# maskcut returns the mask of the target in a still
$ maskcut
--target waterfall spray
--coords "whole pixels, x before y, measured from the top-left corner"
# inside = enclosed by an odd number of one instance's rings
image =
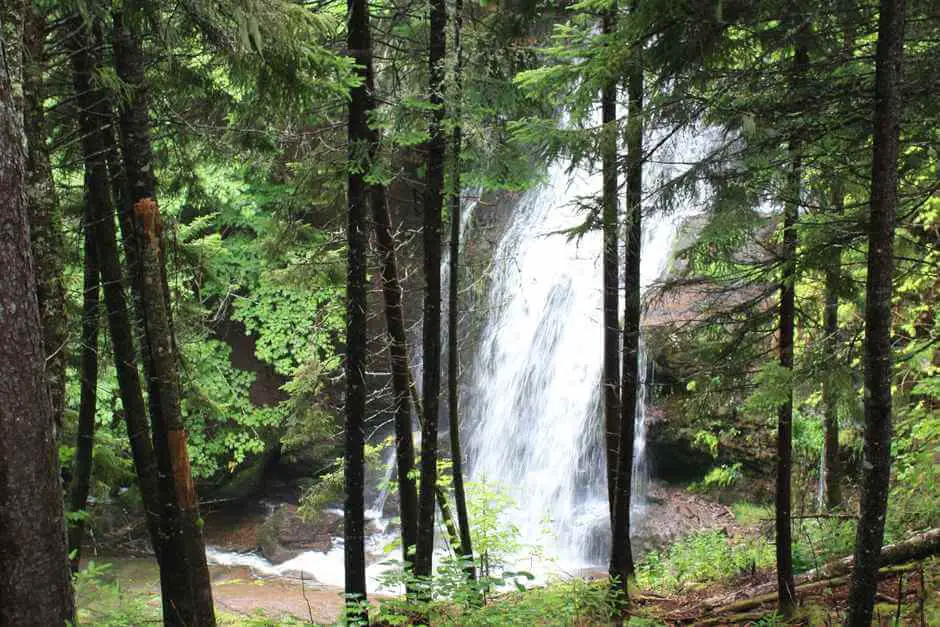
[[[546,183],[523,194],[513,207],[509,225],[497,248],[493,266],[498,269],[489,289],[487,319],[474,356],[467,400],[469,479],[496,482],[511,493],[519,505],[507,517],[521,532],[523,542],[559,560],[565,568],[590,567],[603,563],[609,554],[609,517],[601,435],[600,382],[602,366],[602,341],[600,276],[601,232],[591,231],[571,240],[563,233],[583,220],[578,208],[580,200],[594,196],[601,186],[600,175],[559,160],[550,165]],[[686,203],[670,213],[654,212],[645,216],[640,286],[644,292],[665,272],[676,236],[683,221],[696,210]],[[649,476],[646,452],[646,407],[648,380],[648,356],[641,340],[640,385],[634,451],[633,511],[642,517]],[[704,132],[700,137],[682,137],[683,151],[700,153],[709,142]],[[650,165],[652,182],[676,175],[662,166]]]

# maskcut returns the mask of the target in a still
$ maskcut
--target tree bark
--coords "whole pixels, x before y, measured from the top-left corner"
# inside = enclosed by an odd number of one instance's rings
[[[366,180],[369,164],[364,162],[363,155],[368,154],[370,135],[368,122],[369,104],[367,67],[371,63],[368,0],[348,0],[347,46],[356,63],[362,83],[350,91],[348,130],[349,169],[347,199],[347,324],[345,376],[346,380],[345,469],[344,540],[345,588],[348,618],[353,624],[368,623],[368,615],[363,606],[366,596],[364,537],[364,429],[366,394],[365,383],[367,329],[366,316],[367,299],[366,267],[367,229],[366,220],[368,185]]]
[[[624,306],[622,361],[622,379],[619,432],[620,436],[617,448],[617,467],[610,567],[611,579],[624,595],[628,595],[628,580],[633,577],[635,571],[630,536],[630,511],[633,475],[633,454],[638,393],[640,381],[639,362],[640,318],[641,312],[640,289],[640,272],[642,235],[643,135],[643,69],[641,60],[637,58],[633,62],[628,79],[628,126],[626,167],[627,187],[625,233]]]
[[[396,252],[396,243],[393,233],[385,186],[377,183],[370,187],[370,201],[381,272],[384,307],[389,343],[388,347],[393,389],[396,443],[396,459],[403,560],[410,568],[417,539],[418,495],[413,472],[415,465],[411,396],[411,379],[406,330]],[[374,91],[374,70],[372,62],[371,30],[367,23],[364,33],[366,37],[364,67],[367,89],[364,95],[367,111],[373,111],[376,106]],[[379,131],[369,127],[370,164],[376,159],[380,138]]]
[[[904,0],[882,0],[880,4],[879,31],[876,53],[874,127],[865,322],[865,422],[859,522],[857,528],[854,569],[849,597],[849,614],[847,623],[853,627],[867,625],[871,622],[889,489],[892,428],[892,401],[891,386],[892,364],[891,333],[893,281],[893,245],[898,184],[897,163],[899,148],[899,130],[902,106],[900,89],[903,61],[903,41],[906,4]]]
[[[389,356],[392,375],[396,441],[396,457],[403,558],[406,563],[411,563],[417,539],[417,488],[413,473],[415,464],[410,387],[411,380],[407,340],[402,302],[402,290],[398,273],[394,239],[384,186],[373,185],[371,196],[373,221],[380,261],[385,315],[389,340]]]
[[[443,126],[445,111],[443,98],[446,43],[446,2],[442,0],[430,0],[429,80],[430,103],[434,108],[430,115],[427,151],[427,174],[424,201],[424,215],[423,234],[426,289],[424,301],[423,334],[424,363],[422,388],[424,416],[422,430],[418,533],[414,568],[416,576],[427,578],[431,576],[433,556],[435,497],[437,478],[439,403],[441,380],[441,288],[440,281],[442,212],[444,185],[444,166],[446,146]]]
[[[778,610],[786,618],[792,617],[796,606],[793,577],[791,513],[792,499],[792,440],[793,398],[791,386],[786,399],[778,408],[777,433],[777,454],[775,496],[775,542],[778,590]],[[801,140],[798,133],[794,132],[789,141],[790,164],[786,188],[789,195],[784,204],[783,243],[781,254],[781,282],[780,293],[778,354],[781,367],[792,373],[794,354],[796,261],[797,249],[797,225],[799,218],[802,173]],[[806,26],[801,24],[794,56],[793,85],[798,85],[808,66],[808,52],[801,35]]]
[[[838,399],[833,382],[830,378],[823,381],[822,395],[824,416],[824,442],[822,460],[822,505],[828,510],[837,509],[841,504],[838,408]],[[835,360],[839,347],[839,327],[838,318],[839,296],[839,280],[841,269],[841,246],[831,246],[825,271],[824,284],[825,301],[823,330],[824,334],[825,358]],[[838,216],[843,215],[844,200],[841,185],[836,184],[832,193],[833,213]]]
[[[187,447],[187,436],[181,413],[178,360],[171,321],[165,267],[162,217],[155,196],[156,185],[149,132],[149,95],[144,74],[143,55],[136,33],[125,23],[121,12],[114,15],[114,56],[117,73],[128,89],[129,97],[121,101],[120,129],[124,174],[128,187],[125,197],[133,210],[133,229],[136,236],[138,261],[140,265],[139,298],[142,305],[151,385],[151,417],[161,499],[163,508],[163,531],[174,553],[172,557],[175,575],[185,581],[186,601],[175,605],[169,616],[163,613],[166,624],[197,626],[216,625],[211,586],[202,533],[202,523]]]
[[[23,89],[24,93],[24,124],[27,143],[26,164],[26,190],[30,215],[30,230],[33,259],[36,265],[39,307],[43,326],[44,346],[46,358],[46,377],[56,426],[61,428],[65,397],[65,377],[67,329],[65,310],[65,292],[62,280],[64,243],[61,228],[61,218],[52,177],[52,172],[46,142],[43,101],[44,97],[43,77],[46,24],[45,17],[36,12],[30,3],[27,7],[24,33]]]
[[[787,400],[778,407],[775,500],[775,526],[776,570],[778,585],[778,609],[783,616],[791,617],[795,609],[792,556],[791,513],[792,425],[792,390]],[[779,362],[783,368],[792,371],[795,309],[795,283],[796,226],[798,207],[797,202],[788,202],[784,218],[783,266],[779,315]],[[799,189],[798,157],[791,162],[790,189]]]
[[[22,50],[25,2],[15,2],[0,8],[0,266],[4,272],[0,285],[0,461],[0,625],[47,626],[74,622],[74,602],[69,574],[53,412],[45,377],[45,353],[30,240],[25,167],[23,113],[14,94],[22,87],[19,61]]]
[[[619,280],[618,227],[618,140],[616,111],[617,83],[613,80],[603,88],[601,97],[603,126],[601,135],[602,169],[602,217],[603,239],[602,280],[603,308],[603,393],[606,440],[606,459],[608,491],[612,526],[617,492],[617,461],[620,439],[620,389],[621,383],[620,360]],[[615,26],[615,8],[602,17],[602,32],[605,37],[612,36]]]
[[[453,485],[459,534],[460,555],[466,562],[465,572],[470,580],[475,579],[475,572],[463,474],[463,463],[459,432],[459,403],[458,386],[459,374],[458,331],[460,227],[461,223],[461,168],[462,128],[461,124],[462,68],[463,60],[460,36],[462,24],[462,0],[454,0],[454,47],[456,58],[454,74],[454,127],[452,133],[453,157],[452,185],[450,203],[449,280],[448,309],[448,403]]]
[[[84,265],[80,371],[80,403],[78,419],[76,447],[72,473],[72,482],[69,499],[69,511],[75,513],[85,511],[90,488],[90,482],[92,469],[97,401],[99,313],[99,295],[100,291],[99,272],[88,206],[86,202],[86,221],[84,227]],[[84,520],[72,520],[69,527],[68,540],[71,569],[73,573],[78,573],[85,527]]]
[[[141,386],[118,254],[106,157],[113,139],[111,108],[105,93],[92,85],[92,76],[98,69],[87,27],[80,17],[73,17],[68,26],[71,37],[67,43],[71,53],[76,102],[79,109],[78,121],[85,167],[85,182],[90,224],[95,244],[120,395],[132,453],[151,540],[160,566],[162,596],[165,618],[171,618],[186,607],[186,583],[172,563],[182,553],[168,546],[168,539],[162,531],[163,509],[158,489],[157,466]]]

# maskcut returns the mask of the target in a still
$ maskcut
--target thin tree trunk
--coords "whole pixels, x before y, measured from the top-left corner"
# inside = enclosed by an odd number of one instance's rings
[[[822,504],[828,510],[837,509],[841,503],[839,445],[838,398],[831,378],[824,378],[822,392],[824,419],[824,442],[822,460]],[[825,296],[824,315],[824,335],[825,355],[827,359],[834,359],[838,353],[839,341],[838,307],[839,303],[839,281],[841,265],[841,247],[832,245],[825,270],[824,287]],[[841,185],[835,185],[832,192],[832,202],[835,215],[842,216],[844,200]]]
[[[176,612],[164,617],[166,623],[196,626],[216,625],[211,585],[201,528],[202,524],[188,453],[186,432],[181,413],[178,362],[169,311],[166,283],[162,217],[155,196],[155,181],[149,134],[149,106],[140,45],[134,32],[125,24],[121,13],[114,13],[114,54],[117,73],[130,91],[130,97],[121,102],[120,123],[124,175],[128,183],[127,202],[133,207],[134,225],[142,279],[139,283],[150,368],[151,392],[157,391],[159,407],[151,405],[154,445],[157,460],[160,496],[163,506],[163,528],[170,544],[182,550],[182,555],[173,556],[176,576],[184,579],[189,596],[185,604],[175,607]]]
[[[603,238],[602,284],[603,296],[603,390],[606,441],[606,457],[609,503],[612,525],[617,491],[617,459],[620,441],[620,387],[621,383],[620,362],[620,328],[618,300],[619,282],[618,225],[618,140],[616,110],[617,83],[612,81],[602,89],[602,123],[601,148],[603,157],[602,214]],[[603,16],[602,33],[609,38],[614,32],[616,16],[614,8]]]
[[[30,243],[24,148],[23,112],[14,93],[20,89],[20,67],[23,39],[24,2],[13,3],[0,9],[0,267],[4,272],[0,285],[0,395],[0,575],[0,625],[60,625],[74,621],[74,601],[70,582],[53,413],[45,378],[45,355],[36,281]]]
[[[369,149],[370,133],[368,123],[369,103],[366,67],[371,63],[368,0],[348,0],[347,46],[356,63],[363,82],[351,90],[349,107],[348,140],[349,167],[347,200],[348,204],[347,229],[347,325],[345,374],[346,382],[345,468],[344,538],[345,586],[348,619],[355,624],[368,622],[368,615],[363,605],[366,599],[364,536],[364,429],[366,394],[365,383],[367,329],[366,317],[367,297],[366,268],[367,228],[366,221],[368,186],[365,176],[370,165],[361,158]]]
[[[787,400],[778,407],[776,480],[775,489],[775,524],[776,570],[778,585],[778,609],[783,616],[791,617],[795,609],[792,556],[791,513],[792,425],[792,390]],[[784,225],[783,271],[779,315],[779,363],[784,368],[792,371],[795,307],[795,272],[797,201],[789,202],[785,210]],[[797,156],[791,165],[790,190],[798,189],[799,165]]]
[[[791,387],[786,400],[778,407],[776,480],[775,493],[775,542],[778,590],[778,609],[782,615],[789,618],[795,610],[794,579],[792,557],[791,509],[792,505],[792,438],[793,400]],[[785,369],[792,372],[794,353],[796,263],[797,247],[797,224],[799,217],[802,167],[801,150],[801,140],[795,132],[790,139],[789,148],[791,162],[787,183],[788,197],[784,209],[781,289],[779,316],[779,364]],[[807,49],[802,36],[805,30],[801,30],[794,55],[793,83],[796,87],[805,74],[809,62]],[[800,29],[807,29],[806,25],[801,25]]]
[[[462,69],[463,60],[460,36],[462,23],[462,0],[455,0],[454,11],[454,45],[456,60],[454,73],[455,93],[454,117],[455,123],[452,134],[453,156],[452,187],[450,200],[451,226],[449,248],[448,341],[448,402],[453,484],[460,543],[460,554],[466,561],[466,572],[469,579],[475,579],[475,572],[463,474],[463,463],[459,432],[459,401],[458,390],[459,368],[458,339],[459,266],[461,210],[461,157],[462,129],[461,125]]]
[[[92,79],[96,66],[86,26],[78,16],[70,20],[68,27],[73,35],[68,43],[72,57],[72,67],[85,167],[86,191],[92,234],[94,238],[121,401],[136,472],[151,539],[160,567],[164,617],[171,617],[184,608],[187,596],[186,583],[173,566],[172,560],[177,559],[181,551],[173,550],[161,530],[163,510],[158,489],[157,468],[140,381],[130,322],[124,293],[114,225],[114,215],[105,157],[113,140],[113,130],[109,127],[113,112],[103,91],[92,87]]]
[[[416,482],[413,475],[415,460],[410,390],[411,380],[404,312],[402,302],[402,289],[399,277],[395,244],[385,186],[380,184],[373,184],[370,189],[370,202],[380,264],[385,315],[389,340],[389,355],[393,389],[396,443],[396,459],[403,560],[410,567],[417,540],[418,499]],[[367,90],[365,95],[367,111],[373,111],[375,107],[371,30],[367,23],[365,30],[365,66]],[[370,164],[376,157],[381,135],[378,130],[369,127],[369,144]]]
[[[849,597],[849,614],[847,624],[853,627],[870,624],[876,590],[876,579],[884,530],[890,475],[890,453],[892,433],[892,402],[891,387],[892,363],[891,334],[893,278],[893,241],[897,203],[899,132],[902,106],[900,88],[902,70],[905,9],[905,0],[881,0],[876,56],[874,136],[871,187],[871,211],[869,225],[868,271],[866,286],[865,341],[865,411],[864,456],[860,501],[860,516],[857,528],[854,569]]]
[[[459,536],[458,525],[451,510],[446,490],[439,482],[435,486],[435,495],[438,507],[442,517],[445,528],[448,532],[448,540],[455,555],[462,554],[462,547]],[[411,396],[415,406],[415,412],[418,418],[419,426],[423,426],[423,410],[417,390],[409,371],[410,383],[409,387]]]
[[[61,228],[61,217],[55,192],[44,127],[43,87],[44,45],[46,30],[46,18],[36,12],[30,3],[27,8],[24,36],[23,86],[24,94],[24,123],[27,142],[26,190],[30,214],[30,233],[33,258],[36,265],[39,307],[42,320],[46,361],[46,376],[56,426],[61,428],[65,397],[65,377],[67,328],[65,310],[65,292],[62,280],[64,243]]]
[[[427,174],[424,203],[424,269],[426,284],[424,304],[423,337],[424,363],[422,388],[424,415],[422,430],[418,533],[414,568],[416,576],[427,578],[431,576],[433,558],[435,495],[437,480],[439,401],[441,382],[441,289],[440,280],[442,211],[444,184],[444,166],[446,147],[443,124],[445,113],[443,94],[444,86],[444,63],[446,48],[446,0],[430,0],[429,80],[430,102],[434,108],[430,116],[427,152]]]
[[[394,401],[396,444],[396,456],[403,557],[406,563],[411,563],[417,539],[417,488],[412,472],[415,466],[410,387],[410,370],[402,300],[402,290],[398,273],[394,239],[384,186],[376,185],[372,187],[371,200],[374,227],[380,260],[385,314],[389,339],[389,353]]]
[[[90,220],[90,212],[86,207],[86,218],[84,238],[84,265],[80,373],[80,397],[75,458],[73,463],[72,482],[69,500],[69,512],[76,513],[85,510],[90,489],[90,484],[94,443],[98,372],[99,303],[100,284],[97,258]],[[72,573],[78,572],[85,527],[84,520],[73,520],[69,526],[68,543]]]
[[[643,69],[640,59],[635,59],[631,68],[628,80],[628,114],[626,180],[627,187],[625,239],[624,304],[621,404],[620,408],[619,443],[617,447],[617,467],[610,567],[610,575],[614,585],[618,587],[626,597],[628,593],[628,580],[633,577],[635,571],[630,536],[630,509],[632,493],[633,455],[638,389],[640,383],[639,352],[641,303],[640,298],[640,272],[642,235],[643,135]]]

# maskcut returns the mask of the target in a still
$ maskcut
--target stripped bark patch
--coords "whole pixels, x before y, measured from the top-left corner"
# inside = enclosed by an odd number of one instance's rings
[[[163,230],[163,223],[158,204],[154,198],[149,196],[138,199],[133,205],[134,213],[140,221],[143,227],[143,232],[147,239],[148,247],[158,250],[160,249],[160,240]]]
[[[185,430],[181,429],[168,431],[168,441],[174,478],[177,502],[181,509],[186,510],[192,509],[195,504],[195,491],[187,448],[187,438]]]

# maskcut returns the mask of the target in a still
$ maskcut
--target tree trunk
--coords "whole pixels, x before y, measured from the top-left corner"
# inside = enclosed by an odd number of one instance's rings
[[[364,81],[350,92],[348,131],[348,153],[349,157],[347,235],[347,326],[345,374],[346,380],[345,471],[344,538],[345,587],[347,614],[351,623],[368,623],[368,612],[363,606],[366,596],[364,537],[364,428],[366,395],[365,382],[367,329],[366,316],[367,298],[366,268],[367,228],[366,219],[368,186],[366,176],[369,166],[362,158],[369,150],[370,133],[368,124],[369,102],[367,68],[371,62],[368,0],[348,0],[348,25],[347,46],[357,65],[357,71]]]
[[[72,482],[69,500],[69,512],[76,513],[85,510],[90,487],[94,443],[98,372],[99,301],[100,288],[98,263],[88,206],[86,202],[86,218],[84,228],[84,267],[80,373],[80,397],[75,458],[73,463]],[[72,573],[78,572],[85,527],[83,520],[72,520],[69,527],[68,543]]]
[[[179,558],[181,551],[171,550],[161,529],[163,510],[158,489],[157,468],[139,376],[130,320],[124,293],[114,225],[114,214],[105,158],[113,141],[113,132],[110,127],[112,112],[106,94],[92,86],[92,76],[98,69],[92,54],[91,39],[81,18],[71,18],[68,28],[72,35],[68,43],[72,58],[72,67],[85,167],[86,197],[96,250],[119,389],[134,463],[151,539],[160,567],[164,617],[173,617],[185,607],[188,594],[185,581],[173,566],[173,560]]]
[[[442,0],[430,0],[429,82],[430,102],[434,108],[430,115],[427,151],[427,173],[424,203],[424,217],[423,234],[426,289],[424,301],[423,332],[424,364],[422,385],[424,417],[422,428],[420,491],[419,502],[418,533],[414,568],[416,576],[427,578],[431,576],[433,556],[435,497],[437,478],[439,403],[441,376],[441,290],[440,279],[442,210],[444,185],[444,165],[446,145],[443,126],[445,111],[443,98],[446,43],[446,2]]]
[[[791,521],[792,489],[791,485],[793,399],[791,386],[786,399],[778,408],[777,435],[777,453],[775,499],[775,540],[778,592],[778,609],[783,616],[790,618],[795,610],[794,580],[792,558],[792,536]],[[791,162],[787,178],[787,197],[784,209],[781,288],[779,316],[779,362],[782,368],[792,372],[794,355],[796,261],[797,249],[797,224],[799,217],[802,167],[801,152],[801,140],[795,132],[788,143]],[[801,30],[794,56],[793,85],[797,85],[806,71],[808,64],[808,52],[802,37]]]
[[[114,54],[117,73],[131,93],[121,104],[120,123],[124,175],[128,184],[127,201],[132,207],[141,277],[139,284],[150,367],[151,396],[157,393],[158,407],[151,403],[154,446],[159,474],[159,492],[163,507],[163,530],[173,550],[182,552],[172,557],[175,575],[185,581],[188,595],[185,604],[177,604],[170,615],[164,614],[165,623],[195,626],[210,626],[215,624],[211,585],[202,535],[202,523],[188,455],[186,432],[181,415],[178,361],[168,305],[169,299],[166,283],[162,217],[155,196],[155,181],[149,134],[149,101],[143,66],[143,56],[137,36],[124,22],[122,13],[114,13]]]
[[[898,185],[897,164],[901,110],[900,84],[902,72],[905,0],[881,0],[876,55],[874,134],[871,189],[871,211],[869,223],[868,271],[866,287],[865,333],[865,417],[863,469],[861,482],[860,513],[856,536],[855,563],[849,597],[849,614],[847,624],[854,626],[868,625],[871,621],[876,587],[876,577],[884,530],[890,475],[890,452],[892,433],[892,407],[891,384],[892,365],[891,334],[893,279],[893,244]]]
[[[385,314],[389,339],[389,353],[394,401],[396,444],[396,458],[402,540],[403,559],[407,564],[412,561],[417,539],[417,488],[412,472],[415,466],[410,387],[411,380],[407,340],[402,302],[402,290],[398,273],[394,239],[384,186],[376,185],[372,187],[371,200],[373,220],[380,261]]]
[[[24,123],[27,142],[26,165],[26,190],[30,215],[30,233],[33,258],[36,265],[39,308],[42,321],[46,362],[46,376],[56,426],[61,428],[65,397],[65,377],[67,329],[65,310],[65,292],[62,280],[64,243],[61,228],[61,215],[58,206],[46,142],[43,101],[44,95],[43,78],[46,20],[28,4],[24,32],[23,88],[24,92]]]
[[[389,356],[393,388],[396,443],[396,459],[403,558],[405,564],[411,564],[417,539],[418,502],[416,481],[413,476],[415,464],[411,396],[411,378],[402,299],[402,289],[398,272],[396,248],[384,184],[373,184],[370,189],[370,201],[381,271],[383,297],[389,344]],[[367,88],[365,95],[367,112],[376,108],[374,92],[374,69],[372,63],[371,29],[367,23],[364,32],[365,59],[363,59]],[[376,158],[381,136],[376,129],[368,128],[370,163]],[[365,19],[370,18],[367,11]]]
[[[23,38],[24,2],[16,2],[0,9],[0,266],[4,272],[0,285],[0,461],[0,624],[32,626],[60,625],[74,621],[74,601],[70,583],[53,412],[45,377],[45,353],[30,239],[25,167],[23,115],[15,96],[21,81],[19,63]]]
[[[450,221],[448,319],[448,405],[453,484],[460,543],[460,555],[466,562],[466,572],[469,579],[475,579],[475,572],[463,474],[463,463],[459,433],[459,400],[458,391],[459,369],[458,334],[459,268],[461,209],[461,160],[462,129],[461,125],[462,71],[463,57],[460,37],[462,22],[462,0],[455,0],[454,11],[454,46],[456,57],[454,76],[454,115],[455,125],[452,133],[453,155],[452,187],[450,201]]]
[[[638,392],[640,382],[639,363],[640,317],[641,312],[640,291],[640,271],[642,232],[643,138],[643,69],[640,59],[634,59],[628,79],[628,114],[626,180],[627,185],[625,239],[624,303],[621,404],[620,408],[619,443],[617,447],[617,467],[610,565],[610,577],[626,597],[628,593],[628,581],[635,572],[630,535],[630,507],[632,494],[633,454]]]
[[[775,502],[775,537],[778,590],[778,609],[783,616],[791,617],[795,609],[792,556],[791,517],[792,422],[792,390],[788,398],[778,409]],[[779,317],[779,362],[782,367],[792,371],[793,353],[795,304],[795,280],[796,224],[798,213],[798,201],[788,201],[785,211],[784,224],[783,264]],[[791,165],[789,188],[799,194],[799,158],[795,157]]]
[[[619,291],[618,216],[618,140],[616,111],[617,83],[612,81],[602,89],[602,120],[601,149],[603,157],[602,210],[603,244],[602,275],[603,311],[603,392],[606,440],[606,459],[609,502],[612,526],[617,492],[617,461],[620,439],[620,388],[621,382],[619,346],[620,330],[618,295]],[[602,21],[602,32],[605,37],[613,36],[616,17],[614,9],[604,14]]]
[[[839,445],[838,400],[831,378],[824,378],[822,392],[824,412],[824,442],[822,460],[822,490],[821,501],[826,510],[837,509],[841,503]],[[841,268],[841,246],[831,246],[825,271],[824,286],[825,297],[824,314],[824,342],[826,359],[836,359],[839,346],[838,308],[839,304],[839,280]],[[844,199],[840,184],[833,187],[832,198],[834,214],[840,217],[843,213]]]

